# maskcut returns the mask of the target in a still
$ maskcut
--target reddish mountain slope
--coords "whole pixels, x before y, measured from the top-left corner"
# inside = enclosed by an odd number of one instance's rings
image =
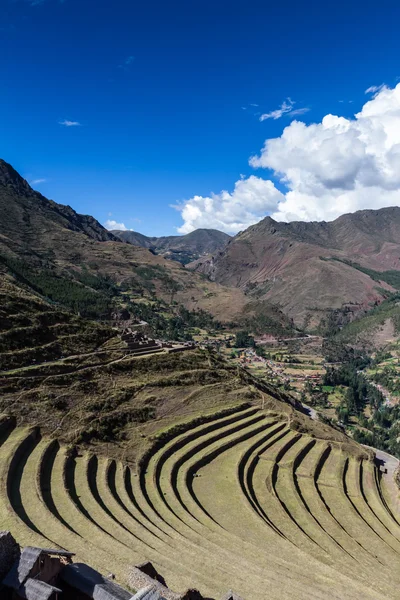
[[[315,325],[332,309],[359,314],[385,297],[384,290],[391,291],[395,288],[388,283],[387,271],[400,271],[400,208],[394,207],[375,211],[363,211],[343,216],[332,222],[304,222],[278,223],[269,217],[239,234],[229,242],[224,251],[212,257],[192,263],[189,267],[209,275],[211,279],[227,286],[239,287],[253,296],[271,301],[277,304],[300,325],[311,318],[311,323]],[[379,282],[380,274],[365,272],[369,269],[382,273],[383,280]]]

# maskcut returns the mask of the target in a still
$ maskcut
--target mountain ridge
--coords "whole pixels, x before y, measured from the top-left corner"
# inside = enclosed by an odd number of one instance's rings
[[[3,200],[0,204],[0,221],[2,225],[1,235],[4,235],[4,229],[7,233],[7,223],[14,222],[16,226],[12,232],[16,233],[17,228],[26,232],[30,226],[29,209],[33,209],[43,217],[76,232],[83,232],[93,239],[100,241],[119,241],[110,233],[93,217],[89,215],[81,215],[69,206],[60,204],[46,198],[41,194],[33,189],[26,180],[22,178],[14,168],[4,160],[0,159],[0,186],[3,191]],[[4,195],[10,201],[9,205],[4,200]],[[24,203],[17,202],[24,197]],[[9,213],[13,211],[10,219]],[[8,224],[8,229],[12,229]]]
[[[249,301],[242,291],[222,286],[186,269],[179,262],[165,259],[144,248],[125,243],[108,231],[91,216],[79,215],[69,206],[60,205],[36,192],[31,187],[7,162],[0,161],[0,272],[11,275],[16,283],[51,301],[61,303],[66,308],[87,317],[104,319],[105,315],[128,305],[133,306],[139,302],[164,302],[172,308],[181,306],[190,311],[205,311],[219,321],[230,322],[249,318],[254,312],[253,308],[244,310]],[[289,322],[287,318],[271,307],[274,319],[277,315],[286,326]]]
[[[200,228],[182,236],[170,236],[150,237],[134,231],[130,231],[112,230],[111,233],[118,238],[131,244],[147,248],[163,256],[177,261],[186,264],[208,254],[222,250],[232,237],[220,230]]]
[[[377,210],[365,210],[343,215],[331,222],[276,222],[270,216],[236,235],[223,251],[189,264],[187,268],[199,271],[223,285],[237,287],[249,294],[276,304],[299,325],[309,320],[314,328],[333,310],[351,313],[350,318],[367,311],[372,305],[382,302],[395,288],[385,281],[384,273],[388,271],[400,271],[400,207],[390,207]],[[368,270],[376,271],[377,275],[372,277]],[[379,271],[384,279],[379,282]]]

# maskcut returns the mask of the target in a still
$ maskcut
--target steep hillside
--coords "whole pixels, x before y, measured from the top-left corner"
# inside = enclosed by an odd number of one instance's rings
[[[333,336],[334,340],[342,341],[369,350],[376,348],[381,348],[386,346],[397,339],[400,334],[400,294],[396,293],[388,299],[372,309],[366,314],[360,316],[350,323],[346,325]]]
[[[85,320],[46,301],[23,287],[15,285],[13,278],[8,276],[0,267],[0,371],[22,367],[60,359],[62,357],[93,352],[107,340],[116,334],[109,328],[92,321]]]
[[[223,250],[231,238],[229,235],[220,231],[211,229],[199,229],[183,236],[147,237],[137,232],[131,231],[121,231],[117,230],[110,232],[122,240],[130,243],[134,245],[152,249],[155,253],[182,263],[186,264],[208,254],[217,252]]]
[[[247,300],[241,291],[225,288],[218,284],[209,282],[201,275],[191,273],[177,262],[169,261],[143,248],[123,243],[100,225],[93,217],[80,215],[68,206],[63,206],[45,198],[33,190],[25,180],[7,163],[0,161],[0,263],[7,272],[15,277],[15,281],[25,284],[41,295],[66,306],[85,316],[105,318],[114,304],[140,297],[158,298],[169,302],[175,301],[191,309],[205,309],[221,320],[228,321],[239,317]]]
[[[236,287],[257,298],[263,298],[278,305],[299,325],[307,324],[315,326],[333,310],[342,311],[352,318],[379,303],[400,284],[400,208],[394,207],[373,211],[363,211],[343,216],[332,222],[304,222],[278,223],[269,217],[236,236],[223,251],[205,259],[192,263],[188,267],[208,275],[210,279],[224,285]]]
[[[40,238],[51,237],[51,227],[57,228],[64,228],[74,232],[81,233],[96,241],[113,241],[117,239],[103,227],[91,216],[77,214],[71,207],[58,204],[45,198],[39,193],[33,190],[26,181],[10,165],[0,158],[0,243],[7,243],[12,248],[40,246],[46,241]]]

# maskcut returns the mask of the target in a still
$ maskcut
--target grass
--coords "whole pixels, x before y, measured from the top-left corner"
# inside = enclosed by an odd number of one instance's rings
[[[298,416],[293,409],[270,399],[265,410],[260,410],[261,396],[254,406],[232,405],[221,410],[179,418],[173,426],[160,423],[161,431],[153,436],[153,452],[146,452],[144,461],[138,461],[136,471],[111,457],[86,451],[73,455],[62,445],[45,437],[30,437],[31,428],[15,428],[9,435],[4,429],[0,457],[2,483],[0,498],[0,527],[6,527],[26,541],[67,547],[102,571],[111,570],[117,574],[117,581],[126,584],[130,566],[150,559],[175,591],[197,586],[209,597],[216,598],[230,588],[250,598],[259,597],[259,590],[268,588],[268,598],[340,598],[346,600],[395,598],[400,579],[400,529],[383,501],[374,464],[368,460],[368,454],[336,431],[335,439],[329,438],[329,431]]]
[[[365,500],[370,508],[374,522],[374,526],[379,530],[379,534],[396,552],[400,552],[400,532],[396,526],[397,522],[390,515],[382,502],[379,490],[376,484],[375,471],[372,464],[364,461],[357,465],[360,484],[362,487],[362,493]]]

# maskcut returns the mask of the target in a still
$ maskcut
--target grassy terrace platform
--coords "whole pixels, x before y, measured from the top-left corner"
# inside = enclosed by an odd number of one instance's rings
[[[203,423],[188,421],[149,450],[136,470],[116,460],[87,451],[73,455],[55,440],[40,436],[38,429],[14,427],[12,421],[0,427],[0,528],[10,529],[21,543],[66,548],[104,573],[114,572],[119,582],[126,584],[130,566],[149,559],[162,574],[170,587],[178,592],[193,586],[210,598],[218,598],[230,588],[246,599],[355,600],[397,599],[400,582],[400,518],[382,486],[380,473],[360,447],[317,437],[294,426],[288,414],[242,406],[222,414],[209,415]]]

